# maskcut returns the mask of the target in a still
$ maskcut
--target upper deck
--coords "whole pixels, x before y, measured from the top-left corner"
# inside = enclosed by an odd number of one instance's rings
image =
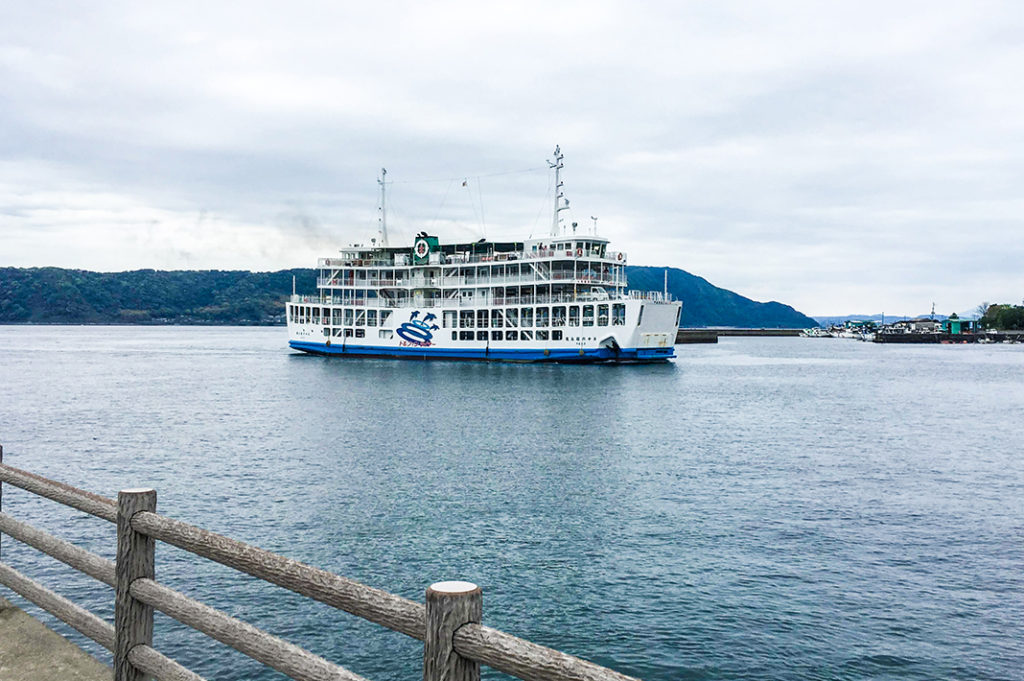
[[[341,249],[340,255],[318,259],[318,268],[339,268],[423,267],[442,265],[479,264],[527,260],[588,260],[608,264],[626,265],[626,253],[608,250],[608,241],[595,235],[586,237],[534,239],[518,242],[490,242],[483,240],[477,242],[454,244],[428,243],[426,252],[423,257],[417,257],[416,249],[420,239],[412,247],[394,247],[386,248],[356,245]]]

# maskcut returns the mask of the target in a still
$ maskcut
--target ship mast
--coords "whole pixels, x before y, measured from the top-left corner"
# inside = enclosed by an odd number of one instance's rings
[[[386,179],[386,169],[381,168],[381,176],[378,181],[381,190],[380,225],[381,248],[389,248],[386,220],[386,189],[385,185]]]
[[[568,201],[564,200],[564,205],[560,205],[564,199],[564,194],[562,191],[563,184],[560,179],[560,175],[559,171],[564,167],[562,161],[564,157],[560,150],[560,148],[557,144],[554,153],[554,160],[548,162],[550,168],[554,169],[555,173],[555,183],[553,219],[551,236],[555,237],[559,236],[559,226],[560,222],[559,213],[563,210],[568,209]]]

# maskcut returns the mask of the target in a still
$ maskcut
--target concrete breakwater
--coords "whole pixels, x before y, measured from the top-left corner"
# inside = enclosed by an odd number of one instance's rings
[[[676,344],[701,343],[718,343],[718,337],[728,336],[741,337],[796,337],[800,335],[801,329],[744,328],[743,328],[680,328],[677,333]]]

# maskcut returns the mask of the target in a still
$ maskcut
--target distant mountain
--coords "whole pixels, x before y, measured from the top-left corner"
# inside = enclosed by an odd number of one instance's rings
[[[929,312],[913,315],[882,314],[866,315],[862,314],[815,316],[814,319],[823,327],[834,325],[840,325],[846,321],[873,321],[879,324],[890,323],[900,320],[919,318],[933,318],[940,321],[947,319],[949,315],[937,313],[933,315]],[[976,310],[955,313],[960,319],[977,319],[978,315]]]
[[[872,321],[877,323],[888,322],[893,322],[904,318],[903,316],[875,314],[874,315],[860,314],[854,314],[850,315],[839,315],[817,316],[812,317],[823,327],[826,327],[837,324],[841,325],[846,321]]]
[[[818,325],[815,320],[799,312],[790,306],[777,302],[757,302],[728,290],[717,287],[703,278],[677,268],[668,268],[668,292],[683,302],[680,326],[685,327],[710,327],[714,326],[752,328],[810,328]],[[662,291],[664,284],[664,274],[667,268],[631,266],[626,269],[631,289]]]
[[[283,324],[283,303],[291,292],[293,275],[299,293],[314,293],[317,273],[311,269],[296,269],[273,272],[221,271],[217,270],[185,271],[140,270],[114,273],[50,268],[0,268],[0,323],[86,323],[199,324]],[[668,289],[673,296],[684,301],[681,325],[687,327],[725,326],[763,328],[806,328],[816,323],[787,305],[775,302],[761,303],[717,287],[703,279],[677,268],[669,268]],[[627,267],[627,273],[633,290],[662,290],[665,268]]]

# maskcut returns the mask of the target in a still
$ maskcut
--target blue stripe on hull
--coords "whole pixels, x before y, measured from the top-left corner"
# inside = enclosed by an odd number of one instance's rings
[[[479,349],[400,347],[345,345],[319,343],[291,340],[289,344],[291,348],[313,354],[350,357],[377,357],[419,359],[463,359],[489,361],[592,363],[599,362],[621,363],[664,361],[675,357],[674,348],[643,348],[623,349],[616,353],[609,349],[587,349],[581,354],[577,349],[550,349],[546,355],[543,349],[503,349],[483,350]]]

